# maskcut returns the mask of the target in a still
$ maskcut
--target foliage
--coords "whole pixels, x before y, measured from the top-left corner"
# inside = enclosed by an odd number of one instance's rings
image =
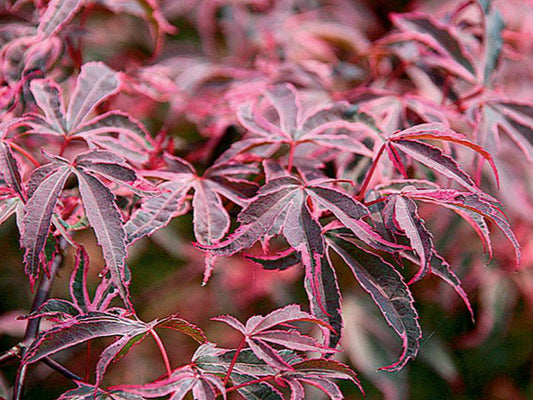
[[[19,0],[2,2],[0,38],[0,224],[16,220],[23,255],[21,259],[34,299],[23,338],[2,356],[2,363],[19,358],[13,398],[22,399],[27,374],[43,362],[74,382],[57,395],[62,399],[182,399],[190,393],[195,398],[303,399],[311,386],[334,400],[363,387],[353,369],[357,369],[390,399],[406,398],[408,390],[392,377],[416,357],[425,342],[416,292],[431,302],[444,303],[428,295],[419,282],[435,275],[455,291],[479,326],[462,340],[465,347],[483,341],[495,324],[495,275],[511,283],[517,270],[531,286],[532,251],[528,242],[532,219],[533,102],[520,92],[533,78],[516,74],[517,67],[531,65],[530,33],[514,19],[521,2],[478,1],[429,3],[415,11],[389,14],[390,27],[379,32],[371,6],[362,1],[218,0],[152,1]],[[246,324],[222,309],[195,306],[214,321],[201,330],[198,314],[146,317],[138,287],[150,288],[134,258],[151,242],[187,259],[184,277],[197,276],[199,260],[203,259],[202,300],[239,282],[235,277],[224,284],[216,277],[240,266],[252,275],[258,266],[280,278],[303,271],[303,295],[286,294],[265,310],[244,291],[237,294],[249,311],[229,310],[246,318]],[[154,339],[167,373],[140,381],[115,380],[110,373],[112,362],[132,355],[148,335]],[[357,336],[389,345],[386,324],[402,341],[399,356],[380,355],[368,344],[358,356],[353,340]],[[169,353],[167,330],[180,332],[198,344],[194,354]],[[85,378],[55,360],[75,355],[86,344]],[[236,342],[209,339],[216,321],[228,325]],[[71,276],[63,293],[48,298],[57,273]],[[480,270],[479,241],[495,269]],[[532,302],[530,286],[515,283],[512,290]],[[384,318],[377,323],[367,305],[371,301]],[[482,294],[472,306],[467,293],[475,288]],[[170,360],[175,357],[186,361],[176,368]],[[269,283],[265,291],[270,295],[278,283]],[[52,324],[39,331],[41,319]],[[175,287],[177,299],[186,284]],[[379,378],[369,372],[379,366]],[[533,3],[524,10],[533,16]],[[438,370],[443,362],[429,361]],[[309,311],[300,303],[307,297]]]

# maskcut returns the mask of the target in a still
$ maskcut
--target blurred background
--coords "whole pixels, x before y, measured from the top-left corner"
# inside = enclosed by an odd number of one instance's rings
[[[172,137],[175,152],[201,167],[217,156],[236,136],[232,107],[247,96],[231,86],[234,81],[263,74],[294,82],[319,96],[332,96],[370,82],[388,89],[385,83],[395,69],[396,57],[386,53],[376,57],[381,76],[374,76],[367,48],[395,30],[389,16],[395,12],[421,11],[446,18],[464,1],[445,1],[253,0],[202,0],[160,1],[162,14],[178,30],[164,35],[156,32],[140,6],[143,1],[95,1],[74,20],[70,37],[83,42],[82,61],[101,60],[135,78],[125,92],[113,101],[113,107],[132,111],[153,133],[163,131]],[[495,152],[501,183],[500,191],[488,177],[486,183],[494,196],[501,200],[522,248],[522,264],[519,272],[513,272],[513,249],[509,242],[493,228],[494,257],[489,261],[475,232],[455,214],[429,207],[420,209],[435,238],[436,246],[461,279],[475,310],[475,324],[457,294],[434,276],[412,285],[424,335],[417,358],[399,373],[379,372],[378,368],[394,362],[400,351],[400,343],[366,293],[359,288],[349,270],[341,265],[337,270],[342,291],[345,328],[340,359],[353,366],[362,382],[367,400],[442,399],[473,400],[533,400],[533,163],[504,138]],[[169,226],[131,247],[128,262],[133,277],[131,289],[134,305],[144,322],[176,313],[205,330],[209,339],[223,347],[235,346],[241,339],[222,324],[209,320],[218,314],[232,314],[242,320],[291,303],[307,304],[300,267],[282,271],[267,271],[239,256],[219,260],[210,282],[202,288],[203,257],[193,246],[192,217],[187,215],[174,219]],[[498,71],[496,87],[504,88],[506,97],[533,100],[533,3],[527,0],[494,1],[492,5],[500,10],[506,22],[504,56]],[[23,271],[18,231],[13,217],[0,227],[0,349],[2,353],[17,343],[24,334],[25,322],[16,318],[30,311],[33,296]],[[148,338],[108,369],[104,384],[148,382],[164,374],[165,370],[155,343]],[[31,367],[27,399],[53,399],[74,385],[41,363]],[[99,340],[59,354],[57,360],[82,377],[93,377],[95,361],[107,342]],[[174,367],[188,362],[197,345],[189,338],[174,332],[161,332]],[[103,261],[92,231],[80,231],[75,238],[86,246],[91,260],[90,285],[96,286]],[[69,252],[54,284],[52,297],[68,298],[67,288],[74,255]],[[0,377],[0,394],[7,398],[16,373],[16,365],[3,366]],[[355,386],[344,382],[340,383],[347,399],[363,399]],[[220,102],[220,115],[203,115],[204,102]],[[401,72],[394,90],[416,87]],[[451,111],[447,116],[453,126],[462,127],[466,124]],[[58,79],[73,66],[66,61],[55,74]],[[17,18],[2,12],[0,21],[10,22]],[[309,392],[309,399],[322,399],[319,392]],[[165,43],[153,44],[157,35],[165,36]],[[162,46],[155,54],[153,46]]]

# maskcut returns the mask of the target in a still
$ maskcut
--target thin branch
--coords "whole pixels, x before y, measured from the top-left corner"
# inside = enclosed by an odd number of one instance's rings
[[[35,295],[30,314],[37,311],[41,306],[48,299],[54,277],[58,270],[62,264],[64,258],[63,254],[63,250],[66,246],[66,242],[63,238],[59,238],[59,251],[54,259],[51,267],[49,277],[45,273],[42,277]],[[30,345],[35,339],[39,332],[41,317],[33,318],[28,321],[24,337],[22,341],[23,345]]]
[[[56,255],[51,266],[49,275],[43,274],[36,293],[34,299],[30,313],[35,312],[39,309],[44,302],[48,299],[54,277],[62,264],[64,259],[63,252],[67,243],[63,238],[59,238],[59,251]],[[41,317],[29,319],[27,324],[25,334],[21,343],[22,348],[21,357],[23,357],[27,349],[38,336]],[[15,382],[13,400],[21,400],[23,390],[27,369],[27,364],[21,364]]]
[[[46,358],[42,359],[43,363],[45,364],[68,379],[78,381],[83,381],[83,379],[77,375],[73,373],[62,365],[56,361],[48,357],[44,357]]]

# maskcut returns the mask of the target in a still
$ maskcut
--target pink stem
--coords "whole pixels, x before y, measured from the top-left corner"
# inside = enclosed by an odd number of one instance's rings
[[[367,189],[373,175],[377,167],[378,162],[382,155],[386,145],[385,146],[385,142],[380,148],[376,156],[373,161],[373,163],[366,176],[362,184],[359,195],[357,196],[357,200],[361,201],[362,200],[363,200]]]
[[[245,344],[245,338],[243,338],[239,344],[236,350],[233,358],[230,364],[227,372],[223,382],[224,386],[228,383],[231,373],[235,365],[239,355],[241,351]]]
[[[239,384],[240,385],[233,386],[227,389],[226,393],[237,390],[243,387],[267,381],[275,378],[275,376],[273,375],[267,375],[267,376]]]
[[[171,373],[171,368],[169,358],[164,345],[160,338],[155,331],[156,330],[150,329],[150,333],[154,339],[159,349],[163,359],[168,377],[170,378],[172,371]]]
[[[294,154],[295,149],[294,142],[291,142],[290,145],[289,155],[288,164],[287,168],[289,173],[291,172],[293,166]]]
[[[33,163],[35,167],[40,167],[40,163],[29,153],[24,149],[15,143],[13,142],[9,142],[9,146],[20,153],[21,154],[29,160],[29,161]]]

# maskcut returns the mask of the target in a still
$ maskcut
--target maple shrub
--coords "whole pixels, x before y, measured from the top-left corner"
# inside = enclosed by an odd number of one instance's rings
[[[0,357],[2,364],[16,366],[6,390],[17,400],[47,380],[39,368],[62,377],[59,399],[241,398],[246,399],[362,398],[367,381],[379,388],[387,399],[404,399],[407,392],[391,378],[415,358],[424,339],[414,294],[420,290],[422,304],[439,292],[448,305],[462,298],[462,311],[481,315],[481,329],[463,340],[473,346],[489,334],[492,324],[485,304],[469,303],[468,288],[483,292],[497,281],[511,282],[515,294],[527,289],[526,278],[516,279],[519,266],[531,265],[531,248],[521,256],[520,244],[531,233],[533,133],[532,72],[532,2],[488,0],[421,2],[379,19],[374,2],[339,0],[310,1],[282,0],[86,0],[10,0],[1,2],[0,53],[0,221],[6,233],[17,228],[21,243],[15,275],[28,277],[20,296],[33,296],[32,308],[19,318],[21,337]],[[379,356],[359,344],[370,333],[383,349]],[[140,380],[135,373],[147,348],[153,353]],[[475,270],[466,288],[460,278]],[[367,327],[363,339],[354,326]],[[170,277],[153,287],[156,277]],[[490,262],[499,268],[479,269]],[[387,337],[392,331],[401,344]],[[438,279],[454,290],[448,293]]]

